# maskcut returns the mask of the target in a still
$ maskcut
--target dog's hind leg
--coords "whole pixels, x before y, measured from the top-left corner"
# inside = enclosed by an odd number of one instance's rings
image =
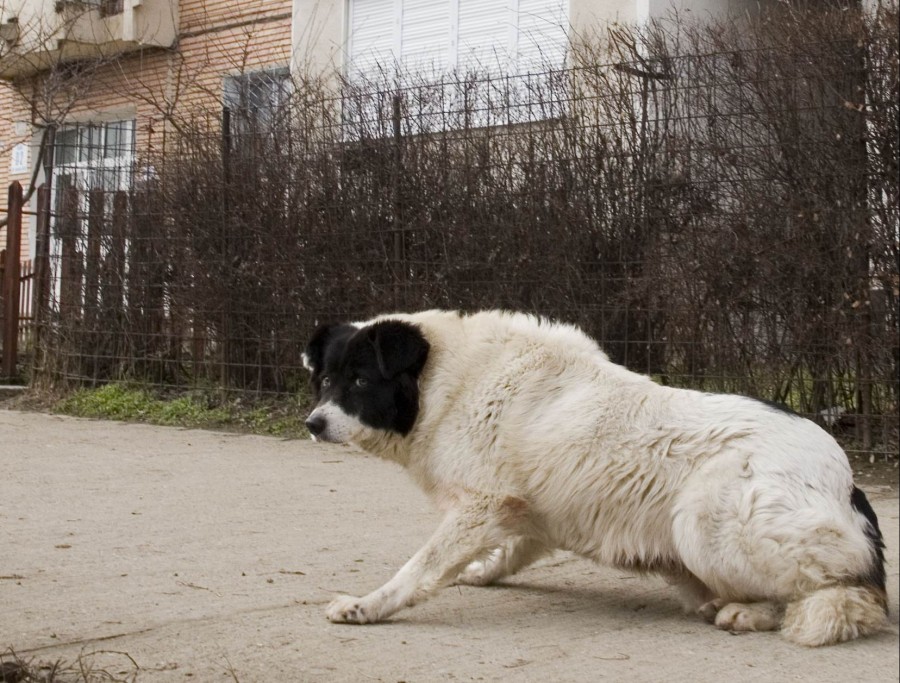
[[[757,466],[750,455],[717,461],[703,469],[697,481],[684,487],[673,515],[673,539],[683,565],[710,587],[718,599],[700,610],[720,628],[731,630],[770,630],[781,628],[783,636],[796,643],[808,646],[831,645],[878,631],[885,626],[885,583],[883,541],[876,515],[862,491],[853,486],[846,463],[818,462],[810,454],[808,467],[795,463],[790,470],[791,458],[802,458],[789,450],[776,466],[760,454]],[[836,452],[827,457],[844,458]]]
[[[544,544],[533,538],[519,536],[494,549],[487,557],[471,562],[460,574],[454,583],[464,585],[485,586],[505,577],[514,574],[532,563],[550,551]]]
[[[463,569],[475,559],[486,555],[493,549],[507,542],[512,535],[521,535],[528,518],[528,506],[524,500],[511,496],[486,496],[472,498],[462,507],[450,511],[427,543],[382,587],[364,597],[340,596],[330,604],[326,612],[328,618],[334,622],[365,624],[383,620],[402,608],[420,602],[439,589],[452,583]]]

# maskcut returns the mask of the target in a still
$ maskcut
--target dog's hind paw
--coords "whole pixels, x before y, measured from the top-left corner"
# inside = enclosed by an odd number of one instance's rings
[[[338,623],[367,624],[376,620],[373,617],[362,604],[362,599],[356,597],[344,595],[337,598],[330,603],[326,611],[326,616],[331,622]]]
[[[783,616],[783,607],[769,602],[747,603],[730,603],[721,608],[716,615],[714,623],[718,628],[734,632],[751,631],[772,631],[780,628]]]
[[[479,560],[470,563],[456,578],[455,583],[459,585],[480,586],[484,586],[492,582],[495,577],[490,571],[486,561]]]

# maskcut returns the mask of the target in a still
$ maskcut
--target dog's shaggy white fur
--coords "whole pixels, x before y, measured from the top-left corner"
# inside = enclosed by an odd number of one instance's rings
[[[877,571],[877,526],[851,504],[852,475],[846,456],[832,437],[812,422],[748,398],[668,388],[610,362],[595,342],[577,329],[518,314],[488,312],[471,315],[434,311],[381,317],[414,326],[431,346],[418,379],[419,412],[408,434],[372,428],[337,402],[324,400],[310,416],[328,421],[324,439],[353,442],[370,452],[402,464],[447,515],[430,540],[388,583],[363,598],[341,596],[328,607],[327,615],[333,622],[374,623],[454,582],[483,585],[521,569],[552,549],[565,549],[610,566],[660,573],[680,588],[686,606],[728,630],[781,630],[791,641],[812,646],[841,642],[879,629],[885,621],[885,595],[871,578]],[[375,321],[355,325],[362,331]]]

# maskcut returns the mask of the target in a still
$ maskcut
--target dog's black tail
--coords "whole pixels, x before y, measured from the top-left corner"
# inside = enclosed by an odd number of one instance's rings
[[[870,544],[872,554],[870,567],[867,573],[859,578],[862,585],[867,585],[879,589],[882,593],[886,593],[886,578],[884,552],[885,546],[877,517],[863,491],[854,486],[851,493],[851,506],[866,518],[867,522],[865,532]],[[885,610],[887,610],[887,604],[885,600]]]

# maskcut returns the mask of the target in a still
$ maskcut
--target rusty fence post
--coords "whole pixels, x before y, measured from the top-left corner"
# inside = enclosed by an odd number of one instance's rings
[[[9,185],[8,202],[8,218],[6,240],[6,255],[2,286],[4,311],[2,337],[3,347],[0,362],[0,378],[12,379],[16,376],[20,297],[19,288],[21,232],[22,221],[23,193],[21,185],[17,180]]]

